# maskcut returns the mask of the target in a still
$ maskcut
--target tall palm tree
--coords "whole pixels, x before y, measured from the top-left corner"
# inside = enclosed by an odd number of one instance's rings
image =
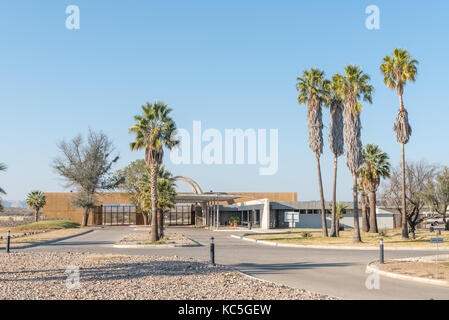
[[[7,167],[4,163],[0,163],[0,172],[2,171],[6,171]],[[1,198],[0,201],[0,211],[1,213],[4,209],[3,204],[2,206]],[[6,194],[5,190],[3,190],[0,186],[0,194]]]
[[[156,217],[158,197],[157,190],[157,175],[159,168],[163,161],[164,147],[171,149],[180,143],[174,136],[176,130],[176,126],[170,115],[172,109],[168,108],[167,104],[161,103],[156,100],[153,104],[147,103],[142,106],[143,115],[139,115],[135,116],[136,124],[128,129],[136,135],[135,141],[130,144],[131,150],[145,149],[145,158],[147,167],[151,169],[151,194],[152,222],[151,241],[158,241],[158,236],[157,217]]]
[[[412,58],[410,54],[405,49],[396,48],[393,52],[392,57],[388,56],[384,57],[383,62],[380,67],[380,69],[384,76],[384,82],[387,87],[391,89],[395,89],[399,98],[399,109],[395,123],[393,128],[396,133],[396,139],[401,145],[402,193],[402,214],[401,218],[402,222],[402,237],[408,239],[409,237],[408,232],[406,208],[405,173],[405,146],[408,142],[412,133],[412,130],[408,120],[408,113],[404,106],[403,97],[404,87],[408,81],[416,82],[417,69],[418,61]]]
[[[39,213],[40,209],[44,207],[46,203],[46,198],[42,191],[35,190],[30,192],[27,196],[26,202],[28,207],[34,210],[35,218],[35,222],[38,222],[39,218]]]
[[[362,110],[362,106],[359,99],[372,103],[372,97],[373,87],[369,85],[370,77],[364,73],[362,69],[358,66],[352,65],[348,65],[344,70],[344,76],[340,75],[336,75],[336,80],[341,88],[344,99],[345,106],[344,113],[344,134],[346,149],[346,163],[353,177],[353,198],[354,220],[354,231],[353,242],[361,242],[358,208],[358,170],[362,162],[362,154],[361,127],[360,114]]]
[[[363,165],[360,169],[360,174],[361,178],[365,183],[366,188],[369,192],[370,214],[370,220],[369,224],[370,226],[369,233],[378,233],[376,211],[376,193],[380,184],[381,178],[386,178],[390,177],[390,170],[391,166],[389,162],[389,158],[387,154],[380,149],[377,145],[368,144],[362,149],[363,161]]]
[[[337,208],[336,195],[337,177],[338,157],[344,154],[343,115],[344,106],[342,93],[338,76],[335,74],[331,81],[325,81],[325,94],[326,106],[328,106],[330,110],[330,127],[329,138],[330,148],[334,156],[334,174],[333,189],[332,193],[333,197],[332,204],[332,213],[331,217],[332,222],[330,234],[331,237],[335,237],[339,235],[339,231],[336,214]]]
[[[323,141],[322,130],[323,126],[322,119],[322,109],[321,105],[324,99],[325,84],[324,71],[314,68],[309,71],[304,71],[303,76],[297,78],[298,103],[307,105],[308,110],[307,114],[308,130],[309,146],[316,158],[320,196],[321,206],[322,232],[324,237],[328,236],[326,221],[326,214],[320,165],[320,156],[323,151]]]

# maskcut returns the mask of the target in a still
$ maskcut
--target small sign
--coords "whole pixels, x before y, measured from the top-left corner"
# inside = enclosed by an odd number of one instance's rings
[[[296,223],[299,222],[299,212],[285,212],[284,215],[284,221],[289,224],[290,229],[291,228],[295,228],[296,227]]]
[[[444,238],[431,238],[430,241],[432,243],[442,243],[444,242]]]

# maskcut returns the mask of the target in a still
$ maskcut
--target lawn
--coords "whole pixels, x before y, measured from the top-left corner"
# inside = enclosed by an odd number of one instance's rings
[[[353,230],[340,231],[340,238],[322,237],[321,229],[295,229],[292,232],[289,228],[289,233],[275,234],[247,235],[247,237],[252,239],[265,240],[282,243],[300,244],[309,245],[355,245],[352,241],[353,235]],[[381,238],[383,239],[386,246],[399,246],[406,245],[419,246],[428,245],[426,246],[435,245],[430,243],[430,238],[437,237],[444,238],[444,243],[440,244],[440,246],[449,246],[449,231],[442,231],[440,236],[435,233],[431,233],[427,230],[416,230],[416,240],[405,240],[401,239],[401,229],[382,229],[383,235],[361,232],[362,244],[356,244],[362,246],[378,246]]]
[[[46,221],[41,221],[14,227],[13,230],[20,231],[27,231],[48,230],[66,229],[75,228],[80,228],[81,225],[79,223],[66,220],[48,220]]]

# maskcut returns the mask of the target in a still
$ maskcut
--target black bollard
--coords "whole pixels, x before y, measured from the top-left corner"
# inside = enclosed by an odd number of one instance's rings
[[[384,264],[384,247],[383,240],[381,237],[380,242],[380,264]]]
[[[10,231],[8,231],[7,234],[6,250],[7,253],[10,253]]]
[[[214,237],[211,237],[210,252],[210,261],[213,266],[215,266],[215,254],[214,241]]]

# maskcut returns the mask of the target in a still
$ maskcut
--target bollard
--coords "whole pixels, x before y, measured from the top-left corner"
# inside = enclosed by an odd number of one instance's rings
[[[384,247],[383,240],[381,237],[380,242],[380,264],[384,264]]]
[[[8,229],[7,235],[6,250],[7,253],[10,253],[10,232]]]
[[[248,229],[251,230],[252,228],[251,221],[249,221],[248,224]]]
[[[211,237],[210,252],[210,262],[214,267],[215,265],[215,254],[214,241],[214,237]]]

